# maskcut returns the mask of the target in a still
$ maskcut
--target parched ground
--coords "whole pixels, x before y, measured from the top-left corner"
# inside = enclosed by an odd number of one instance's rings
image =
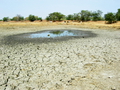
[[[7,27],[9,28],[4,27],[0,28],[0,90],[120,90],[120,30],[89,29],[85,29],[78,27],[80,26],[61,25],[57,25],[55,26],[47,26],[31,27],[25,26],[27,27]],[[11,35],[16,35],[16,34],[32,32],[44,30],[48,30],[50,29],[54,30],[59,29],[67,29],[78,30],[91,31],[97,35],[96,37],[86,38],[68,39],[70,40],[64,41],[59,41],[44,43],[38,43],[16,44],[12,45],[8,44],[5,44],[4,37]]]

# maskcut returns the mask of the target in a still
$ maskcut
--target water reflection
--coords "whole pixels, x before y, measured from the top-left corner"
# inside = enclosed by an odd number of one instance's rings
[[[54,34],[59,35],[65,31],[51,31],[48,33],[50,33]]]
[[[81,32],[75,31],[66,30],[62,31],[59,30],[55,31],[46,31],[39,33],[34,33],[29,35],[29,38],[52,38],[66,36],[77,36],[82,35]]]

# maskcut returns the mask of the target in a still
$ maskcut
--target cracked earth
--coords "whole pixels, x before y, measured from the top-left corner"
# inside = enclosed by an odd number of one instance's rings
[[[31,32],[35,31],[34,30],[34,28],[29,30],[26,28],[23,30],[18,28],[19,32],[18,33],[17,30],[8,30],[0,29],[0,36],[1,34],[0,45],[0,90],[120,90],[120,31],[104,30],[96,30],[88,29],[89,32],[90,31],[97,34],[97,37],[85,38],[70,39],[66,41],[58,41],[46,43],[32,43],[11,45],[7,45],[2,42],[4,42],[3,37],[15,34]],[[69,29],[71,27],[58,27],[60,28],[58,29],[65,28]],[[82,30],[79,28],[71,28],[74,30]],[[57,27],[52,27],[52,29],[54,29],[59,28]],[[87,31],[87,29],[82,29],[86,31]],[[40,30],[44,30],[46,29],[42,29]]]

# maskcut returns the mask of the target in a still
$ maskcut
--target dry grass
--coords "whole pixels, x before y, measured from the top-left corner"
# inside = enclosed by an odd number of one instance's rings
[[[105,21],[95,21],[97,22],[92,21],[80,23],[81,22],[71,22],[71,21],[68,23],[64,23],[63,21],[61,22],[45,22],[47,21],[39,22],[40,21],[31,22],[27,21],[23,22],[2,22],[1,20],[0,24],[0,28],[4,28],[11,29],[12,28],[13,29],[17,27],[19,28],[24,27],[34,27],[49,26],[64,25],[69,25],[76,26],[81,28],[85,28],[98,29],[119,29],[120,31],[120,22],[119,22],[112,24],[105,24]]]

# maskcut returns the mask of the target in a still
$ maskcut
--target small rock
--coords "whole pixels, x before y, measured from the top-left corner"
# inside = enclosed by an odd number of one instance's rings
[[[112,76],[107,77],[110,78],[112,78]]]
[[[48,33],[47,36],[50,36]]]
[[[75,80],[75,78],[71,78],[71,80]]]
[[[38,45],[37,47],[38,51],[40,47]]]
[[[112,87],[111,90],[116,90],[116,88],[114,87]]]
[[[86,78],[86,76],[82,76],[82,78]]]

